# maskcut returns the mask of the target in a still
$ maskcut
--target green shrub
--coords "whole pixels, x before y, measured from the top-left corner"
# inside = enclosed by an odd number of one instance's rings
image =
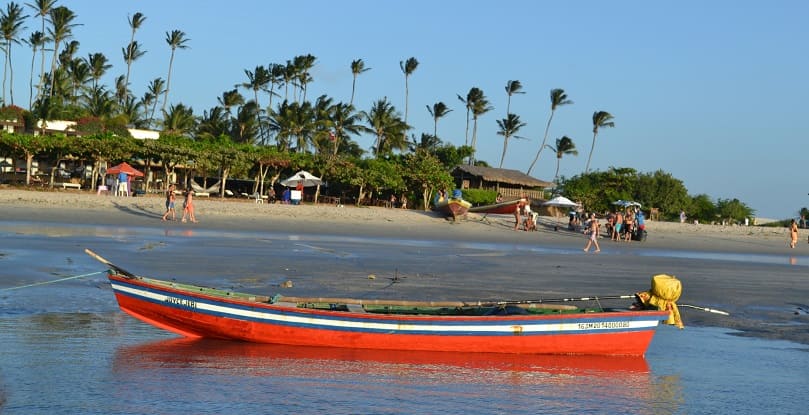
[[[473,189],[466,189],[462,191],[463,199],[469,202],[473,205],[482,205],[493,204],[496,202],[497,192],[493,190]]]

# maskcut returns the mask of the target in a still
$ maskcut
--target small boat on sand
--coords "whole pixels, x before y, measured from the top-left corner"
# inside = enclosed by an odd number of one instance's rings
[[[434,201],[433,210],[440,213],[446,217],[452,216],[454,222],[460,216],[465,217],[471,206],[472,206],[470,202],[463,200],[461,191],[457,189],[453,191],[452,197],[442,198],[437,197]]]
[[[525,203],[527,199],[515,199],[494,204],[470,207],[468,211],[473,213],[492,214],[504,214],[513,215],[516,210],[518,209],[521,202]]]
[[[142,321],[189,338],[207,338],[297,346],[323,346],[360,349],[531,354],[566,354],[643,356],[659,323],[669,317],[669,311],[616,309],[587,309],[567,304],[549,304],[538,301],[416,301],[272,296],[248,294],[139,276],[126,271],[87,249],[87,253],[109,267],[108,278],[121,310]]]

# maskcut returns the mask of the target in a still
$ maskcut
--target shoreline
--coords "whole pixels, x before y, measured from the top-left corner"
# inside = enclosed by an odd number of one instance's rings
[[[711,326],[742,330],[742,334],[809,344],[809,319],[805,313],[809,289],[804,281],[809,260],[808,230],[801,229],[798,248],[789,249],[787,228],[702,225],[647,221],[647,242],[615,242],[600,238],[602,253],[582,253],[586,239],[581,233],[552,229],[563,220],[542,216],[538,232],[513,231],[513,217],[502,215],[469,215],[468,219],[456,224],[431,212],[376,207],[258,204],[246,199],[195,198],[198,223],[163,222],[164,198],[157,196],[121,198],[74,190],[43,191],[0,188],[1,221],[24,223],[33,233],[47,236],[49,224],[81,227],[122,226],[161,232],[198,230],[207,236],[229,231],[239,243],[240,234],[335,236],[331,239],[359,238],[366,242],[379,238],[387,239],[386,250],[400,242],[421,241],[456,253],[437,267],[445,271],[440,282],[399,285],[402,295],[431,295],[437,298],[477,297],[496,295],[516,297],[539,292],[561,297],[634,292],[648,289],[651,276],[660,273],[675,275],[683,282],[684,292],[680,302],[732,312],[730,318],[681,308],[686,325]],[[391,250],[393,257],[370,259],[361,264],[325,262],[329,272],[312,264],[293,264],[321,279],[338,272],[351,276],[368,269],[390,269],[391,262],[416,269],[438,265]],[[193,258],[203,246],[191,247],[176,262],[192,270],[200,264]],[[338,295],[351,295],[356,286],[326,285]],[[161,262],[167,254],[152,250],[149,261]],[[232,260],[214,251],[208,261],[221,262]],[[475,272],[464,272],[469,261]],[[135,271],[151,272],[147,266]],[[323,281],[312,286],[324,288]],[[114,253],[109,259],[118,262]]]

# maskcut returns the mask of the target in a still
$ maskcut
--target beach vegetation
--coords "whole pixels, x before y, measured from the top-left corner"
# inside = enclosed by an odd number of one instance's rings
[[[498,192],[495,190],[479,189],[463,189],[462,191],[463,199],[469,202],[473,205],[485,205],[492,204],[496,203],[497,195]]]

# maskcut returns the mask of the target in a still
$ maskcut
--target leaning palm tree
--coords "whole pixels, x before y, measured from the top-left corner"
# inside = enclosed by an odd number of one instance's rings
[[[496,120],[500,130],[496,133],[504,137],[504,144],[499,167],[502,168],[507,150],[508,144],[510,138],[522,138],[516,135],[522,127],[528,124],[520,121],[520,117],[518,115],[509,113],[506,119]]]
[[[471,145],[472,149],[472,154],[469,158],[469,164],[473,166],[475,159],[474,157],[476,145],[478,118],[482,115],[494,109],[489,103],[482,91],[479,91],[479,96],[474,97],[471,110],[473,117],[473,129]]]
[[[400,67],[405,76],[405,104],[404,123],[407,124],[408,114],[408,105],[409,89],[408,82],[409,78],[419,65],[418,61],[415,57],[411,57],[404,61],[400,61]],[[405,142],[406,140],[406,130],[402,133],[405,134]]]
[[[127,74],[124,80],[126,94],[121,98],[124,102],[129,96],[129,82],[128,80],[131,64],[133,62],[144,55],[145,55],[146,51],[141,49],[140,44],[136,41],[132,41],[134,42],[130,42],[126,48],[122,48],[122,54],[124,59],[128,65]]]
[[[239,106],[245,103],[244,97],[239,93],[237,89],[232,90],[223,92],[222,96],[217,99],[220,104],[224,108],[228,115],[231,115],[231,108],[235,106]]]
[[[450,109],[442,102],[436,102],[431,108],[428,104],[427,109],[434,120],[434,132],[433,136],[437,138],[437,128],[438,120],[453,111]]]
[[[32,3],[25,3],[36,11],[35,16],[39,16],[41,19],[41,32],[43,36],[46,32],[46,24],[47,18],[58,0],[36,0]],[[41,96],[45,78],[45,51],[44,42],[51,40],[45,36],[43,44],[40,48],[40,73],[35,101]]]
[[[551,111],[545,130],[543,140],[534,159],[528,169],[526,174],[530,175],[532,170],[539,158],[544,147],[545,148],[550,126],[556,109],[560,106],[564,105],[573,104],[573,101],[569,100],[563,89],[557,89],[559,88],[550,90]]]
[[[508,97],[507,106],[507,114],[510,114],[510,103],[512,95],[517,94],[522,94],[526,93],[522,91],[522,85],[519,80],[509,80],[506,85],[505,88]]]
[[[475,101],[481,97],[483,93],[479,88],[472,87],[467,94],[465,98],[459,94],[457,96],[458,100],[463,103],[466,109],[466,118],[465,141],[465,145],[469,145],[469,132],[470,114]]]
[[[166,41],[171,49],[171,56],[169,65],[163,104],[162,108],[162,112],[166,113],[166,108],[170,86],[172,68],[175,55],[176,49],[187,49],[188,47],[187,42],[191,40],[186,38],[186,34],[182,31],[178,30],[174,30],[171,32],[166,32]]]
[[[3,104],[7,106],[6,97],[6,74],[8,74],[10,79],[10,85],[9,89],[11,106],[14,104],[13,91],[13,70],[11,54],[12,48],[12,44],[20,44],[20,33],[23,28],[24,21],[28,16],[23,14],[23,7],[14,2],[11,2],[6,5],[6,9],[0,13],[0,35],[2,35],[3,45],[2,49],[4,50],[5,56],[3,82]]]
[[[50,39],[54,42],[53,55],[50,74],[51,79],[50,96],[54,96],[55,88],[57,64],[59,55],[58,50],[61,43],[66,40],[72,37],[72,29],[77,26],[73,21],[76,17],[75,13],[66,7],[61,6],[50,9],[50,19],[51,27],[47,28]]]
[[[558,183],[559,172],[560,166],[560,161],[564,155],[578,155],[578,152],[572,139],[566,136],[556,139],[556,146],[554,147],[547,145],[550,150],[556,153],[557,160],[557,164],[556,171],[554,177],[554,183]]]
[[[352,86],[352,92],[350,101],[348,105],[353,105],[353,101],[355,93],[356,80],[359,75],[371,69],[372,68],[365,68],[365,64],[362,59],[358,59],[351,62],[351,69],[353,77]]]
[[[584,173],[587,174],[589,171],[589,167],[597,136],[599,128],[614,127],[614,122],[612,122],[613,116],[609,113],[605,111],[595,111],[592,118],[593,122],[593,137],[591,149],[589,153],[587,162]]]
[[[154,116],[159,99],[159,98],[165,91],[165,82],[160,78],[155,78],[148,86],[148,93],[152,95],[153,98],[151,110],[149,113],[148,122],[149,126],[153,124]],[[146,110],[149,111],[148,107]]]
[[[127,69],[125,81],[127,88],[129,85],[129,81],[132,63],[137,59],[145,54],[145,50],[139,53],[137,45],[134,39],[137,31],[146,19],[145,15],[137,11],[132,17],[128,17],[128,22],[131,29],[131,38],[128,46],[124,53],[124,58],[127,65]]]
[[[31,67],[29,81],[29,101],[28,108],[32,108],[33,98],[34,100],[33,89],[34,69],[37,52],[38,49],[44,49],[45,44],[47,39],[44,33],[39,31],[34,31],[25,42],[32,48]]]

